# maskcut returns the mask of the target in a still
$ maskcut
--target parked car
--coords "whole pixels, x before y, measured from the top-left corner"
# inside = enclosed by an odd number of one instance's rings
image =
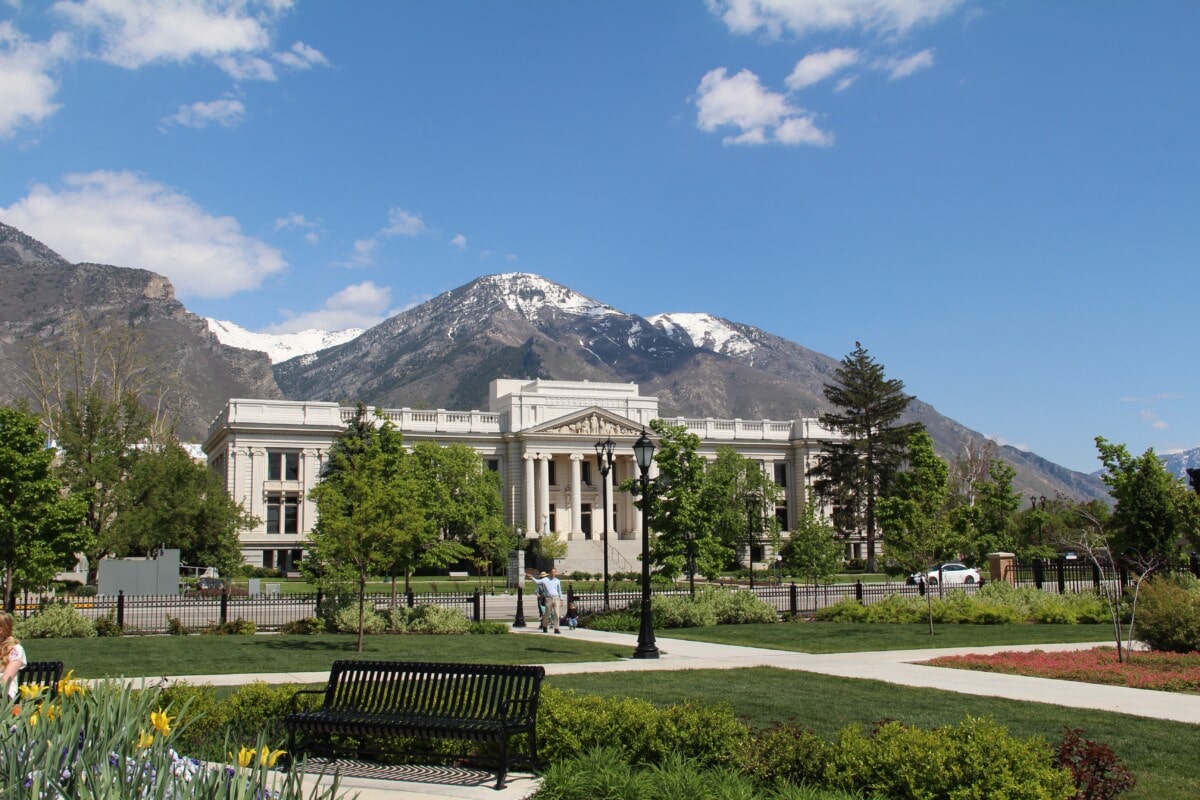
[[[981,576],[978,570],[957,562],[948,562],[939,566],[935,565],[925,573],[915,573],[906,579],[906,583],[913,584],[924,582],[928,585],[935,586],[941,582],[945,585],[967,585],[981,583]]]

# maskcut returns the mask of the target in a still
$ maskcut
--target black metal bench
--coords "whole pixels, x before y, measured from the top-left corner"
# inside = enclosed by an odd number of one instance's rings
[[[36,662],[29,662],[17,674],[17,685],[39,684],[48,688],[50,698],[53,699],[58,694],[58,684],[62,676],[64,665],[62,661],[40,661]]]
[[[513,762],[508,753],[509,738],[521,734],[528,734],[530,767],[537,769],[536,715],[544,668],[540,666],[459,664],[338,660],[334,663],[325,689],[300,690],[293,695],[290,713],[282,720],[289,737],[289,754],[294,756],[303,751],[333,755],[338,750],[334,736],[369,737],[377,736],[425,739],[453,739],[499,744],[496,790],[504,788],[507,771]],[[301,710],[298,699],[306,694],[324,694],[320,709]]]

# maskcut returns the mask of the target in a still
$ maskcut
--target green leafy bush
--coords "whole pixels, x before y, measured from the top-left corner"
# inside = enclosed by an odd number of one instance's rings
[[[652,610],[655,626],[659,628],[679,628],[718,625],[717,607],[714,603],[704,601],[704,593],[697,595],[696,601],[692,601],[690,597],[675,595],[656,598],[652,606]]]
[[[98,618],[93,622],[97,637],[112,637],[121,636],[123,632],[122,626],[118,625],[116,621],[115,612],[111,611],[106,615]]]
[[[1040,739],[1018,739],[990,719],[967,717],[960,725],[929,729],[910,727],[894,721],[881,722],[868,732],[856,724],[841,730],[825,768],[825,780],[829,785],[874,796],[936,800],[1065,800],[1076,796],[1071,774],[1055,765],[1048,745]]]
[[[738,757],[738,768],[760,786],[771,786],[786,782],[797,784],[821,783],[824,779],[825,764],[830,758],[830,746],[818,735],[793,723],[785,723],[755,732],[752,745],[742,749]]]
[[[509,633],[509,627],[506,623],[495,621],[481,621],[479,622],[470,622],[468,633],[475,635],[497,635]]]
[[[188,635],[189,631],[182,621],[178,618],[171,615],[167,615],[167,631],[169,635]]]
[[[543,686],[538,716],[539,754],[551,762],[579,756],[598,747],[609,746],[617,748],[626,762],[634,764],[658,764],[668,753],[677,752],[706,765],[733,764],[737,754],[749,740],[749,731],[728,706],[704,706],[688,703],[660,708],[642,699],[583,695]]]
[[[257,633],[257,627],[254,621],[241,618],[223,623],[214,623],[204,628],[204,633],[210,635],[247,635],[252,636]]]
[[[472,623],[465,615],[456,609],[430,604],[422,604],[410,609],[404,607],[389,609],[387,613],[387,626],[389,630],[401,633],[437,634],[465,634],[470,632]]]
[[[324,622],[326,628],[334,632],[349,633],[356,633],[359,629],[359,606],[355,603],[341,606],[334,616],[331,625],[328,621]],[[377,634],[382,633],[388,629],[388,622],[383,616],[377,613],[368,606],[363,608],[363,629],[366,634]]]
[[[1174,580],[1160,577],[1150,580],[1141,591],[1138,607],[1135,636],[1154,650],[1182,653],[1200,650],[1200,592],[1189,591]]]
[[[843,623],[858,623],[867,622],[869,614],[867,607],[860,602],[850,597],[844,597],[838,601],[818,610],[814,615],[814,620]]]
[[[97,634],[96,625],[70,604],[56,601],[48,603],[27,619],[17,619],[14,625],[14,635],[19,639],[52,638],[94,638]]]
[[[324,632],[325,628],[324,623],[318,618],[313,616],[287,622],[280,626],[280,634],[307,635],[316,635]]]
[[[639,612],[634,609],[612,609],[612,610],[592,615],[586,615],[580,619],[580,626],[596,630],[614,632],[638,631],[640,621]]]

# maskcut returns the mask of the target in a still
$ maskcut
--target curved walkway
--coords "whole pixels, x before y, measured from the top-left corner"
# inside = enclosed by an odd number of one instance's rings
[[[547,675],[694,669],[730,669],[765,666],[987,696],[1122,713],[1200,725],[1200,696],[927,666],[918,663],[943,655],[1041,649],[1046,651],[1082,649],[1103,645],[1109,642],[979,647],[827,654],[815,654],[699,642],[659,637],[660,659],[550,664],[545,666]],[[465,800],[520,800],[537,789],[537,778],[527,773],[511,773],[509,787],[499,792],[491,788],[494,778],[474,770],[435,770],[425,767],[399,768],[380,776],[381,770],[366,768],[342,779],[342,788],[364,800],[435,800],[439,798],[461,798]],[[325,683],[328,672],[268,673],[262,674],[183,676],[177,679],[214,685],[240,685],[255,681],[271,683]],[[628,646],[632,655],[637,636],[580,629],[562,634],[587,640]],[[519,635],[544,635],[535,627],[512,630]]]

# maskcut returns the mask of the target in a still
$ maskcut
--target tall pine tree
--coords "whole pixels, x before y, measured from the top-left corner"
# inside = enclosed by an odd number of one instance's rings
[[[898,379],[886,379],[883,366],[875,362],[862,345],[856,341],[856,349],[844,358],[835,373],[837,383],[824,385],[824,396],[837,410],[822,415],[821,422],[825,427],[843,434],[843,439],[829,445],[811,472],[817,492],[834,506],[834,524],[843,537],[858,531],[865,531],[867,570],[874,571],[876,567],[876,501],[886,494],[895,474],[905,457],[910,437],[924,428],[922,424],[898,422],[913,399],[903,393],[904,383]]]

